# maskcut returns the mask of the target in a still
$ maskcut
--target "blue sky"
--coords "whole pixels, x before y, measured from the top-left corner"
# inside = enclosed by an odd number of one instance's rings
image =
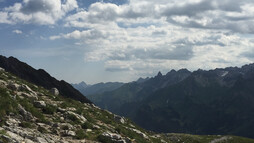
[[[254,1],[250,0],[180,0],[103,0],[4,0],[0,0],[0,54],[6,56],[13,56],[31,65],[36,68],[42,68],[49,72],[54,77],[74,83],[84,81],[91,84],[100,82],[115,81],[121,81],[126,82],[134,80],[140,77],[154,76],[159,70],[164,74],[172,69],[176,69],[187,68],[191,70],[201,69],[212,69],[218,67],[239,66],[253,62],[254,58]]]

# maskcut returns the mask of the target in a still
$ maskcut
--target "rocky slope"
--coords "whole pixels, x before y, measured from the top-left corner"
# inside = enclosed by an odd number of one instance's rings
[[[0,55],[0,67],[4,68],[7,71],[23,79],[35,84],[36,85],[41,86],[47,89],[52,89],[50,88],[56,87],[63,96],[74,99],[80,101],[84,103],[92,103],[78,91],[71,86],[71,85],[64,81],[63,80],[59,81],[53,77],[48,74],[47,72],[42,69],[37,70],[23,62],[22,62],[17,59],[13,57],[6,58],[6,57]]]
[[[181,142],[190,143],[195,142],[200,143],[217,143],[221,142],[236,143],[240,142],[245,143],[250,143],[254,142],[252,139],[232,136],[202,136],[183,134],[157,134],[143,130],[134,124],[129,120],[97,107],[92,104],[84,103],[62,96],[56,88],[49,90],[21,79],[5,71],[4,69],[0,68],[0,142],[21,143],[31,143],[35,142],[42,143],[95,143],[99,142],[106,143],[144,143],[148,142],[155,143],[170,143]]]

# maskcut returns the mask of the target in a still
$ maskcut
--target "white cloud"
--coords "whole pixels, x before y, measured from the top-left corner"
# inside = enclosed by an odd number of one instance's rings
[[[20,30],[14,30],[12,32],[17,34],[21,34],[24,33]]]
[[[12,24],[12,20],[11,22],[8,18],[8,13],[6,12],[1,12],[0,10],[0,23]]]
[[[11,7],[5,8],[4,12],[0,12],[0,23],[20,23],[56,24],[58,20],[63,20],[64,24],[66,28],[73,31],[59,34],[52,34],[49,39],[52,40],[67,39],[74,42],[72,43],[84,49],[84,56],[85,62],[95,61],[104,63],[105,70],[110,71],[130,71],[137,75],[151,74],[160,70],[164,72],[173,68],[177,69],[185,67],[191,69],[203,68],[207,69],[216,67],[235,66],[250,62],[253,60],[252,56],[254,44],[253,36],[254,32],[253,24],[254,20],[254,1],[250,0],[180,0],[131,0],[127,3],[122,5],[117,5],[112,3],[96,2],[86,9],[80,9],[71,14],[67,14],[78,7],[76,0],[68,0],[65,2],[58,0],[44,0],[40,1],[30,0],[26,0],[22,3],[17,3]]]
[[[18,23],[23,23],[27,24],[32,23],[42,25],[54,24],[69,12],[77,8],[78,8],[78,6],[76,0],[67,0],[64,2],[60,0],[23,0],[23,2],[21,3],[16,3],[12,6],[4,8],[3,12],[7,15],[6,19],[9,20],[1,23],[13,23],[15,24]]]

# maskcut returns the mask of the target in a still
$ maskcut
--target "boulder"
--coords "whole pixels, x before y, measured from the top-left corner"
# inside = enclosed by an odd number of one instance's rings
[[[0,72],[5,72],[5,69],[1,67],[0,68]]]
[[[35,95],[36,95],[36,92],[35,92],[28,86],[24,84],[23,83],[20,87],[20,90],[23,91],[27,91]]]
[[[12,82],[11,82],[7,85],[7,89],[8,88],[12,90],[15,90],[16,91],[20,89],[20,85]]]
[[[50,90],[50,94],[51,93],[56,96],[59,95],[59,92],[57,88],[53,88]]]
[[[76,135],[77,134],[73,131],[69,130],[65,130],[61,131],[61,134],[64,136],[70,136],[75,137]]]
[[[76,108],[72,107],[67,107],[66,109],[69,111],[76,111]]]
[[[11,140],[15,140],[17,142],[21,142],[25,139],[24,138],[17,134],[9,131],[6,132],[8,136],[9,136]]]
[[[22,96],[28,98],[33,98],[37,100],[38,98],[36,95],[27,93],[25,92],[17,92],[18,97],[19,96]]]
[[[66,111],[67,110],[60,107],[58,107],[57,110],[58,111],[62,113],[65,113]]]
[[[49,143],[46,141],[47,140],[41,137],[37,137],[37,142],[40,143]]]
[[[6,88],[7,84],[5,81],[1,80],[0,81],[0,87],[2,88]]]
[[[60,126],[62,130],[70,130],[74,129],[73,125],[72,125],[68,123],[60,123],[60,125],[58,126]]]
[[[71,111],[67,111],[68,114],[72,114],[73,115],[78,119],[79,119],[81,123],[83,123],[87,121],[87,119],[81,115],[78,114]]]
[[[6,142],[10,143],[17,142],[17,141],[13,139],[9,136],[5,135],[0,135],[0,137],[6,141]]]
[[[6,125],[9,126],[18,126],[21,122],[20,121],[13,118],[10,118],[6,121]]]
[[[102,134],[103,137],[108,139],[112,141],[110,142],[119,143],[131,143],[131,140],[127,138],[125,138],[118,134],[109,132],[108,131],[103,133]]]
[[[93,129],[99,129],[101,128],[97,125],[93,125]]]
[[[124,124],[125,122],[125,121],[124,117],[118,116],[119,115],[114,115],[114,120],[120,123]]]
[[[34,106],[38,108],[42,108],[46,107],[46,105],[45,101],[34,101]]]
[[[26,121],[29,121],[33,119],[33,117],[31,113],[27,111],[19,104],[18,107],[18,109],[20,113]]]
[[[144,133],[139,130],[132,128],[125,127],[128,129],[138,134],[142,137],[146,139],[149,139],[149,137]]]
[[[70,136],[76,136],[76,133],[73,131],[67,131],[67,135]]]
[[[24,142],[25,143],[35,143],[33,141],[29,139],[25,139]]]

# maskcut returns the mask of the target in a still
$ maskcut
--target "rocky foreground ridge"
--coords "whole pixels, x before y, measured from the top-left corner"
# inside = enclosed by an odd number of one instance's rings
[[[78,91],[75,89],[68,83],[63,80],[60,81],[51,76],[51,75],[44,70],[42,69],[35,69],[29,65],[13,57],[7,57],[9,58],[0,55],[0,67],[4,68],[6,71],[11,73],[20,78],[30,82],[38,86],[44,87],[44,88],[49,90],[54,87],[56,87],[59,91],[59,93],[63,96],[77,100],[82,102],[83,103],[91,103],[91,101],[90,101]]]
[[[198,142],[210,143],[229,142],[243,142],[250,143],[254,141],[250,139],[232,136],[202,136],[183,134],[157,134],[143,130],[132,123],[130,120],[101,109],[89,103],[84,103],[62,96],[56,88],[52,88],[51,90],[47,90],[43,87],[37,86],[19,78],[7,72],[2,68],[0,68],[0,143],[4,142],[19,143],[31,143],[35,142],[42,143],[90,143],[100,142],[105,143],[139,143],[152,142],[157,143],[164,142]]]

